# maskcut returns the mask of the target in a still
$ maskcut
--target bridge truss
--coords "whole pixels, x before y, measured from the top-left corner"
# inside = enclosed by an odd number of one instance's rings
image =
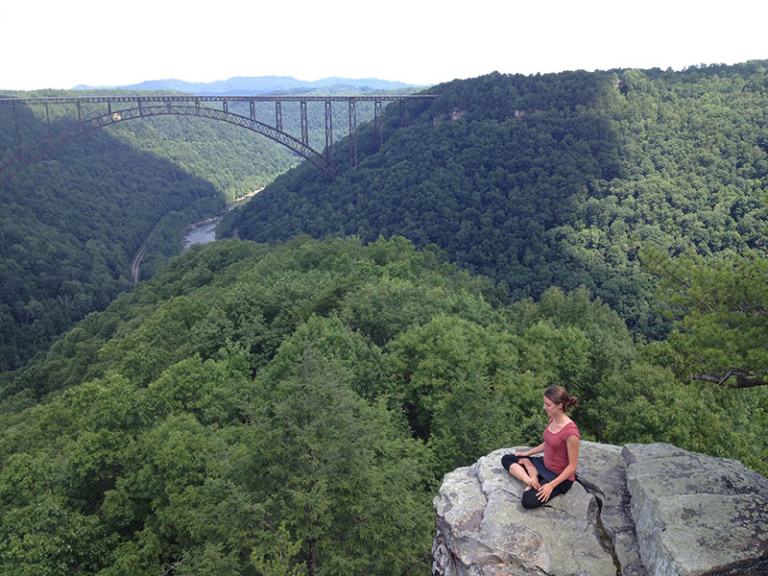
[[[14,156],[0,167],[0,186],[20,171],[63,144],[93,131],[125,121],[167,115],[193,116],[226,122],[261,134],[289,148],[307,160],[331,178],[335,178],[339,171],[332,158],[333,142],[333,103],[347,104],[349,119],[349,162],[351,167],[357,167],[357,103],[362,102],[374,102],[374,127],[377,146],[382,142],[382,103],[387,102],[399,102],[400,126],[406,124],[406,105],[407,101],[435,99],[435,95],[387,95],[305,96],[155,95],[123,95],[116,96],[53,97],[43,98],[0,98],[0,110],[11,108],[16,148]],[[20,111],[23,106],[44,107],[47,136],[25,147],[22,136],[23,119]],[[325,146],[322,152],[310,145],[310,129],[307,108],[309,102],[323,102],[325,110]],[[283,128],[283,103],[299,103],[300,134],[292,135]],[[55,106],[76,106],[77,121],[52,122],[51,113]],[[274,124],[257,119],[257,106],[261,107],[265,103],[272,103],[274,107]],[[241,113],[246,103],[248,107],[247,114]]]

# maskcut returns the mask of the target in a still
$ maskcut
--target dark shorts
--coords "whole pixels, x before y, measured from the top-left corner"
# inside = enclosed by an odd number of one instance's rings
[[[557,478],[558,474],[545,467],[543,457],[532,456],[520,457],[513,454],[509,454],[502,457],[501,463],[504,469],[508,471],[510,465],[514,463],[519,463],[520,460],[527,459],[532,462],[538,473],[540,483],[547,483]],[[523,507],[528,509],[538,507],[546,503],[536,498],[536,491],[531,489],[523,491],[522,500]],[[550,496],[550,500],[558,495],[567,493],[572,486],[573,482],[569,480],[565,480],[554,488]]]

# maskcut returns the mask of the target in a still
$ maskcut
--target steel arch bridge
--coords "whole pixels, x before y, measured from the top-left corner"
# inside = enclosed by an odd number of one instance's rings
[[[287,147],[310,162],[333,180],[340,172],[332,160],[333,128],[333,102],[347,104],[349,117],[350,166],[357,166],[357,102],[374,102],[374,123],[377,145],[382,141],[382,103],[398,101],[401,127],[406,121],[406,102],[411,101],[429,101],[436,95],[411,95],[280,96],[180,95],[138,95],[30,98],[0,98],[0,110],[11,108],[16,144],[15,155],[0,167],[0,187],[17,173],[63,144],[86,134],[124,121],[169,115],[191,116],[226,122],[263,135]],[[44,107],[47,137],[25,146],[21,135],[23,120],[19,112],[22,106]],[[323,153],[310,146],[310,130],[307,108],[308,102],[323,102],[325,109],[325,147]],[[301,134],[293,135],[284,130],[282,105],[287,102],[298,102]],[[52,106],[76,105],[77,122],[53,124],[51,120]],[[257,119],[257,103],[274,103],[274,125]],[[248,116],[230,111],[231,103],[248,103]]]

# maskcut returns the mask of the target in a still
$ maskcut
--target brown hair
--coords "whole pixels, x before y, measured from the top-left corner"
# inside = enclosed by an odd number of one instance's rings
[[[551,400],[554,404],[558,405],[558,404],[562,405],[563,411],[567,413],[569,408],[578,406],[579,402],[578,397],[569,397],[564,387],[558,386],[552,386],[545,391],[544,395]]]

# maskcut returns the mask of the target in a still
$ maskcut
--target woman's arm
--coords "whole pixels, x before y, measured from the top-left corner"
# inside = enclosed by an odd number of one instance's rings
[[[534,448],[530,449],[526,451],[520,452],[515,453],[516,456],[521,456],[525,457],[529,456],[543,452],[545,447],[544,443],[541,443],[540,445]]]
[[[552,481],[541,486],[537,493],[537,498],[543,502],[547,502],[551,495],[553,489],[574,474],[578,466],[579,446],[580,438],[576,435],[571,435],[566,439],[566,443],[569,463],[561,473]]]

